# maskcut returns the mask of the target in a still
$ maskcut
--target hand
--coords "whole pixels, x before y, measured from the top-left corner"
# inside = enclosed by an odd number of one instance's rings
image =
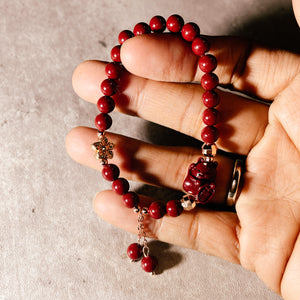
[[[287,299],[298,299],[300,295],[300,147],[300,59],[298,55],[280,51],[266,49],[243,40],[226,37],[210,38],[212,48],[210,52],[215,55],[218,61],[216,72],[222,85],[270,101],[270,106],[248,100],[242,96],[224,92],[220,92],[222,102],[218,108],[222,114],[218,147],[226,151],[247,156],[243,188],[236,206],[236,213],[211,211],[202,209],[184,213],[177,218],[165,217],[158,220],[150,219],[146,229],[147,235],[167,242],[198,250],[237,263],[254,272],[272,289]],[[201,99],[202,90],[199,86],[188,82],[200,80],[201,74],[197,67],[197,57],[190,51],[190,46],[177,37],[166,35],[147,35],[128,40],[122,47],[122,61],[129,73],[125,73],[121,81],[126,83],[122,92],[129,101],[116,97],[117,107],[121,112],[137,116],[171,128],[199,139],[202,122],[198,119],[204,109]],[[122,175],[128,179],[180,190],[189,164],[196,161],[200,154],[199,150],[186,147],[179,148],[156,146],[115,134],[109,133],[108,138],[116,144],[115,156],[111,162],[120,166]],[[95,197],[94,206],[98,215],[107,221],[126,230],[136,233],[136,215],[122,204],[120,197],[111,191],[102,191]],[[99,84],[105,77],[104,71],[105,63],[98,61],[88,61],[78,66],[73,75],[73,86],[78,95],[88,101],[96,103],[100,95]],[[77,161],[96,169],[101,169],[89,147],[96,140],[96,130],[81,127],[72,130],[68,135],[66,143],[69,154]],[[232,170],[233,160],[220,155],[216,158],[219,162],[216,201],[224,201]],[[144,197],[141,201],[155,201]]]

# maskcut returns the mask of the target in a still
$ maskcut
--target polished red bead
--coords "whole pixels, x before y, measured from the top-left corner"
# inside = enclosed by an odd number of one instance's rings
[[[123,202],[126,207],[131,208],[136,207],[138,205],[139,201],[139,196],[134,192],[129,192],[123,195]]]
[[[151,255],[143,257],[141,261],[141,265],[142,269],[146,272],[153,272],[157,266],[158,262],[155,256],[152,256]]]
[[[102,175],[105,180],[112,181],[116,180],[119,177],[120,171],[117,165],[113,164],[106,164],[105,166],[104,164],[102,171]]]
[[[212,108],[218,105],[220,101],[220,97],[219,97],[218,93],[213,90],[208,90],[210,91],[205,91],[202,96],[202,100],[204,105],[209,108]]]
[[[103,132],[111,127],[112,123],[112,121],[111,117],[107,114],[103,113],[99,114],[98,114],[95,119],[95,125],[97,129],[101,132]]]
[[[176,200],[171,200],[167,202],[166,207],[167,214],[172,217],[176,217],[180,215],[182,213],[183,209],[183,207],[181,205],[180,201]]]
[[[203,122],[204,124],[209,126],[216,125],[219,121],[219,113],[216,109],[212,108],[207,108],[209,109],[204,110],[202,117]]]
[[[165,205],[163,203],[157,202],[152,202],[149,207],[148,210],[149,215],[153,218],[155,219],[159,219],[163,217],[166,211],[165,210]]]
[[[118,46],[114,46],[111,51],[111,59],[115,62],[121,62],[120,51],[120,45],[116,45]]]
[[[118,194],[121,195],[123,195],[127,193],[129,189],[129,182],[124,178],[119,178],[115,180],[114,180],[112,184],[112,190]]]
[[[152,31],[158,33],[162,33],[166,28],[166,20],[161,16],[156,16],[152,17],[149,23],[150,27]]]
[[[217,140],[219,136],[219,133],[217,128],[213,126],[205,126],[201,132],[201,137],[203,141],[207,144],[214,144]]]
[[[184,24],[184,21],[182,17],[176,14],[172,15],[167,19],[166,25],[169,31],[172,32],[176,33],[180,32]]]
[[[132,32],[128,30],[124,30],[120,32],[118,38],[118,40],[121,45],[127,40],[133,37],[134,36],[133,32]]]
[[[199,62],[198,63],[199,67],[202,71],[206,73],[210,73],[215,70],[215,69],[217,66],[217,62],[216,57],[210,54],[206,54],[208,55],[204,55],[199,58]]]
[[[127,256],[132,260],[138,260],[142,257],[143,253],[143,249],[141,245],[137,243],[133,243],[129,245],[127,249]]]
[[[136,36],[146,34],[151,33],[151,29],[149,25],[147,23],[141,22],[137,24],[136,24],[133,30],[133,34]]]
[[[201,79],[201,83],[202,87],[206,90],[212,90],[218,86],[219,82],[219,80],[216,74],[212,73],[207,73],[203,75]]]
[[[105,72],[108,78],[113,79],[118,79],[120,77],[122,69],[122,67],[119,63],[113,62],[111,62],[107,64],[105,68]]]
[[[102,81],[101,85],[101,89],[102,93],[106,96],[110,96],[114,95],[117,91],[117,83],[112,79],[106,79]]]
[[[109,113],[114,110],[115,106],[115,102],[114,102],[113,98],[112,98],[108,96],[101,96],[97,102],[97,108],[98,108],[100,112],[105,113]]]
[[[199,35],[200,31],[198,25],[192,22],[188,23],[186,23],[182,28],[181,33],[184,40],[191,42]]]
[[[206,38],[202,37],[197,37],[193,40],[192,45],[192,50],[195,54],[199,56],[203,55],[207,52],[208,52],[210,48],[210,44],[208,40]]]

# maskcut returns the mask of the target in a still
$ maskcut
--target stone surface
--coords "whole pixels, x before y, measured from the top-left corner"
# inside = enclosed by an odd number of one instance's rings
[[[44,0],[8,1],[0,0],[0,101],[1,105],[0,132],[1,143],[0,204],[0,300],[39,299],[141,299],[183,299],[280,299],[260,282],[254,274],[222,260],[179,247],[153,241],[151,245],[155,252],[161,252],[160,276],[150,277],[125,259],[128,242],[137,238],[98,219],[92,208],[93,195],[98,191],[110,187],[97,172],[76,164],[67,155],[64,144],[66,134],[72,127],[80,125],[92,127],[97,110],[95,106],[80,100],[72,91],[71,78],[74,69],[82,60],[93,59],[109,60],[111,48],[117,43],[118,33],[124,29],[131,29],[139,21],[149,21],[152,16],[160,14],[166,17],[174,13],[180,13],[186,21],[198,22],[202,33],[219,35],[232,33],[255,37],[272,45],[284,46],[297,51],[292,35],[298,30],[292,16],[290,0],[213,0],[191,1],[168,0],[164,1],[128,0],[109,1],[101,0],[78,1]],[[113,131],[152,142],[172,143],[174,133],[167,134],[165,129],[149,123],[113,112]]]

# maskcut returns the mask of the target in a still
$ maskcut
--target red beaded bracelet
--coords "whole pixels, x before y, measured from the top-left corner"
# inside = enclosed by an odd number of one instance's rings
[[[215,126],[219,119],[219,113],[215,108],[219,103],[220,99],[215,89],[219,83],[217,75],[212,73],[217,66],[217,59],[212,55],[207,53],[211,47],[206,37],[200,36],[200,28],[193,22],[184,24],[183,18],[178,15],[172,15],[166,20],[160,16],[154,16],[148,24],[142,22],[135,25],[133,32],[127,30],[121,31],[118,37],[119,45],[112,48],[111,53],[112,62],[108,63],[105,68],[105,72],[108,78],[102,81],[101,88],[103,95],[97,102],[97,106],[100,112],[95,119],[95,125],[98,130],[98,141],[91,146],[96,152],[96,158],[100,160],[103,166],[102,175],[105,180],[112,181],[112,190],[116,193],[123,196],[124,205],[129,208],[133,208],[138,215],[138,242],[130,245],[127,250],[128,257],[133,261],[141,260],[141,267],[147,272],[153,272],[157,264],[157,259],[149,254],[149,249],[144,228],[144,216],[148,214],[151,218],[158,219],[166,215],[173,217],[180,215],[183,210],[192,210],[198,203],[203,204],[210,202],[215,193],[215,186],[217,163],[214,159],[217,149],[215,143],[219,136],[218,130]],[[204,143],[202,149],[203,157],[199,158],[197,162],[190,165],[182,188],[188,193],[180,200],[171,200],[166,204],[159,202],[152,202],[148,208],[140,206],[139,197],[135,192],[129,191],[130,187],[129,182],[124,178],[120,177],[120,169],[114,164],[109,164],[107,160],[113,158],[113,143],[109,142],[104,132],[112,126],[112,120],[109,114],[115,107],[113,96],[118,93],[118,82],[124,68],[121,62],[120,53],[121,46],[126,40],[138,35],[154,33],[162,33],[167,28],[172,33],[181,34],[182,38],[191,44],[192,51],[199,57],[198,64],[200,69],[205,73],[201,79],[201,85],[205,91],[202,96],[203,103],[207,108],[203,113],[202,119],[205,126],[201,132],[201,138]]]

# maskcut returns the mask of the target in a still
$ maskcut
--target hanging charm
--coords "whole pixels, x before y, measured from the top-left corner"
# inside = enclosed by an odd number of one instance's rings
[[[130,244],[127,249],[127,254],[131,261],[137,261],[142,257],[143,257],[141,261],[141,266],[144,271],[154,274],[154,271],[157,265],[157,260],[155,256],[149,255],[150,249],[149,251],[148,242],[146,238],[146,234],[144,230],[144,217],[148,212],[146,208],[141,209],[141,208],[136,207],[135,210],[138,214],[138,227],[137,225],[138,233],[138,242],[136,243]]]

